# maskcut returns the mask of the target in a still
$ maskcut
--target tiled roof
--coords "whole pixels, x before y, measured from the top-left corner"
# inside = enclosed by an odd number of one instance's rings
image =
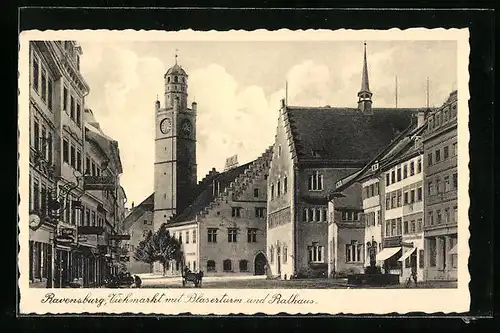
[[[222,192],[241,174],[253,163],[251,162],[217,174],[210,180],[214,181],[206,181],[199,184],[196,191],[198,194],[193,202],[181,213],[171,219],[167,224],[170,225],[195,219],[196,215],[211,203],[216,197],[213,192],[212,184],[215,182],[219,182],[219,191]]]
[[[137,220],[145,211],[153,211],[154,207],[154,193],[149,196],[142,202],[138,205],[133,208],[123,221],[122,225],[124,230],[128,230]]]
[[[425,109],[409,108],[373,108],[373,114],[362,114],[358,109],[352,108],[313,107],[296,107],[290,106],[286,109],[297,156],[299,161],[326,161],[367,162],[384,148],[400,133],[409,127],[411,123],[412,116]]]

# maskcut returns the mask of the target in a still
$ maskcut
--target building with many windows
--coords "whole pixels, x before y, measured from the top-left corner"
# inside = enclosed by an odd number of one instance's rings
[[[267,252],[272,275],[284,277],[307,275],[324,275],[334,273],[327,270],[329,265],[325,250],[335,235],[328,235],[328,195],[334,190],[338,181],[354,173],[362,168],[396,137],[410,125],[412,116],[420,109],[396,108],[372,108],[372,93],[369,86],[367,58],[365,49],[363,64],[361,88],[358,94],[358,108],[334,107],[308,107],[290,106],[283,100],[278,118],[278,125],[268,182],[268,209]],[[357,204],[353,207],[339,206],[333,209],[341,216],[354,218],[337,226],[361,230],[355,222],[362,205]],[[358,251],[363,252],[364,236],[358,233],[351,241],[344,241],[355,246],[349,247],[350,258],[343,248],[346,259],[358,261]]]
[[[110,234],[116,233],[116,226],[119,222],[115,213],[124,203],[117,199],[116,192],[119,187],[118,175],[122,172],[117,143],[106,137],[98,128],[95,133],[89,132],[91,125],[84,114],[86,97],[90,89],[79,71],[82,49],[73,41],[31,41],[30,46],[30,173],[29,181],[30,203],[30,241],[29,245],[30,287],[64,287],[73,282],[85,286],[94,286],[99,283],[99,267],[111,266],[110,256],[100,260],[96,244],[93,240],[96,228],[109,224]],[[88,191],[89,180],[94,189],[93,194]],[[115,240],[105,239],[106,248]],[[108,184],[102,183],[103,179],[112,179]],[[100,190],[98,185],[106,186],[106,191]],[[99,171],[104,171],[103,178],[98,175]],[[93,153],[92,162],[87,162]],[[93,174],[83,175],[87,171]],[[104,160],[108,167],[103,167]]]
[[[426,253],[425,268],[425,275],[427,280],[457,280],[457,262],[458,258],[457,249],[457,223],[458,219],[457,200],[458,179],[457,166],[458,161],[457,140],[457,91],[453,91],[446,102],[439,108],[429,115],[426,128],[422,136],[424,153],[423,167],[424,171],[424,208],[424,232]]]

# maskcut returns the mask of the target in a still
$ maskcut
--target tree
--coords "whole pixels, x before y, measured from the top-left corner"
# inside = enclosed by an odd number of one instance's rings
[[[154,234],[151,230],[146,236],[138,245],[134,254],[134,259],[150,264],[156,262],[160,262],[163,267],[163,274],[165,275],[167,263],[172,260],[181,261],[182,255],[180,242],[175,238],[171,236],[164,223]]]
[[[162,264],[163,268],[163,274],[165,275],[167,263],[172,260],[181,261],[182,257],[181,246],[180,242],[175,238],[171,236],[166,226],[166,224],[162,224],[152,237],[151,242],[152,246],[154,250],[154,259]]]
[[[135,260],[143,262],[150,264],[153,264],[155,261],[155,255],[154,248],[152,242],[153,235],[152,231],[149,231],[149,232],[144,239],[140,241],[134,252],[133,257]]]

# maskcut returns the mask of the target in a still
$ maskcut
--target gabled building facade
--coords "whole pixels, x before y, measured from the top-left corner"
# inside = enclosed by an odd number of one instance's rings
[[[283,100],[279,114],[277,133],[275,141],[273,158],[269,172],[268,185],[268,231],[267,252],[272,275],[289,278],[291,276],[325,276],[333,272],[328,272],[329,261],[326,250],[330,241],[328,231],[328,196],[335,188],[338,181],[354,173],[362,168],[397,136],[410,126],[412,117],[419,109],[397,108],[372,108],[372,94],[369,87],[367,58],[365,47],[361,88],[358,94],[358,108],[318,107],[296,107],[287,105]],[[341,218],[346,216],[349,227],[359,230],[364,229],[356,225],[362,207],[358,203],[355,207],[338,207]],[[364,235],[357,235],[352,257],[357,261],[358,243],[362,248],[364,241]]]

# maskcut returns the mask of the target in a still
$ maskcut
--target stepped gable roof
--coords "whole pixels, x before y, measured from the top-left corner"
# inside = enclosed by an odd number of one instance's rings
[[[346,162],[359,162],[366,163],[385,147],[400,133],[404,131],[410,126],[412,117],[417,113],[425,110],[417,108],[373,108],[373,114],[362,114],[358,109],[352,108],[324,107],[306,107],[288,106],[286,109],[297,156],[299,162],[325,161]]]
[[[153,193],[149,196],[142,202],[138,205],[133,208],[123,221],[122,225],[124,230],[128,230],[137,220],[144,212],[149,211],[153,211],[154,207],[154,193]]]
[[[199,184],[196,190],[198,194],[192,203],[181,213],[171,219],[168,223],[169,226],[178,223],[193,220],[196,216],[199,213],[212,202],[215,198],[212,187],[213,182],[219,182],[219,189],[221,193],[241,174],[247,169],[248,169],[252,162],[250,162],[245,164],[215,175],[210,181],[203,182]]]

